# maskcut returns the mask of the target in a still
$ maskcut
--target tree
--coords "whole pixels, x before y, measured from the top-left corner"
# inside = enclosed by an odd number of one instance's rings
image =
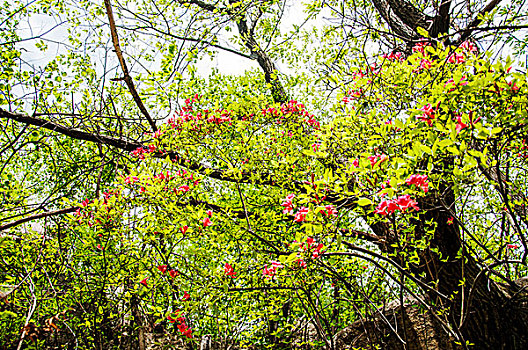
[[[2,10],[2,140],[2,275],[1,344],[8,349],[43,345],[48,347],[145,348],[156,333],[169,334],[190,346],[210,338],[222,345],[265,347],[344,347],[427,348],[435,341],[438,348],[519,349],[527,347],[527,305],[522,277],[526,270],[526,79],[517,61],[494,59],[484,45],[507,40],[518,53],[525,50],[517,32],[504,39],[500,30],[525,28],[522,15],[513,16],[495,0],[488,4],[469,4],[469,13],[459,11],[459,3],[417,4],[404,1],[374,1],[370,3],[327,2],[306,4],[306,27],[293,25],[290,33],[280,23],[287,10],[286,2],[234,1],[210,3],[200,1],[112,3],[106,0],[103,7],[90,3],[43,2],[6,4]],[[29,38],[45,53],[53,43],[47,36],[30,34],[21,24],[43,12],[67,27],[68,38],[41,69],[31,63]],[[214,69],[206,79],[198,74],[199,60],[219,49],[255,62],[259,68],[227,76]],[[321,13],[340,19],[318,30]],[[290,74],[278,72],[277,61],[301,70]],[[310,323],[316,334],[304,340],[299,334]],[[360,50],[362,41],[376,40],[369,49]],[[428,321],[423,331],[412,318]]]

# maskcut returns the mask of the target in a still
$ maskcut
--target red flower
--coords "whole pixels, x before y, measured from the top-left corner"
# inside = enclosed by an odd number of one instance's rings
[[[186,192],[190,190],[188,189],[190,189],[188,185],[183,185],[181,186],[176,190],[182,192]]]
[[[147,282],[148,277],[144,278],[144,279],[139,282],[146,287],[148,287]]]
[[[268,279],[270,279],[274,277],[276,273],[277,269],[285,267],[279,262],[277,261],[271,261],[271,265],[269,268],[267,264],[264,268],[263,273],[263,275]]]
[[[417,202],[411,199],[410,195],[403,195],[394,200],[385,200],[380,203],[375,209],[374,213],[385,216],[393,213],[398,210],[405,212],[407,209],[411,207],[416,210],[419,210],[419,207],[417,206]]]
[[[454,221],[454,217],[452,216],[450,216],[447,220],[447,225],[452,225]]]
[[[507,248],[510,249],[516,249],[520,248],[520,246],[516,244],[507,244]]]
[[[224,272],[226,276],[232,276],[230,277],[235,278],[236,273],[233,268],[229,263],[225,263],[224,268]]]
[[[404,195],[397,198],[397,202],[403,212],[404,211],[411,207],[415,209],[415,210],[419,210],[419,207],[417,206],[417,202],[412,199],[411,199],[410,195]]]
[[[187,232],[188,228],[188,227],[186,224],[185,226],[181,227],[180,230],[181,231],[184,236],[186,232]]]
[[[207,210],[206,214],[211,218],[213,213],[213,211],[211,210]]]
[[[208,218],[210,217],[207,217],[203,219],[203,227],[207,227],[213,225],[212,221]]]
[[[169,269],[169,275],[174,278],[175,277],[179,275],[179,272],[176,270],[171,269],[170,271]]]
[[[428,103],[420,109],[421,111],[422,109],[423,113],[422,115],[417,117],[419,120],[427,122],[428,126],[431,126],[435,117],[435,113],[433,107]]]
[[[158,265],[158,270],[164,274],[167,270],[167,265],[160,265],[159,267]]]
[[[304,221],[309,211],[309,209],[303,206],[304,207],[299,208],[299,211],[295,214],[294,221],[299,222],[299,223]]]
[[[463,123],[460,115],[457,115],[457,122],[456,129],[457,133],[458,133],[465,128],[469,127],[468,126],[467,124]]]
[[[283,210],[283,214],[289,214],[293,213],[293,206],[292,201],[295,196],[294,194],[291,194],[286,197],[281,205],[285,207]]]
[[[426,193],[428,192],[428,179],[427,175],[419,175],[413,174],[415,175],[412,175],[405,181],[407,185],[414,185],[420,188]]]
[[[182,298],[183,301],[186,301],[190,299],[190,296],[187,291],[184,291],[184,294]]]

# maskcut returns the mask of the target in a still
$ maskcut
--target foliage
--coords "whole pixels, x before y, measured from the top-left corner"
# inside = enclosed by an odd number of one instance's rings
[[[81,41],[81,16],[106,23],[106,13],[94,4],[38,1],[39,11],[55,12],[70,20],[68,49],[51,58],[41,70],[23,62],[18,26],[32,4],[6,5],[0,13],[6,25],[1,34],[0,104],[10,108],[2,113],[1,224],[36,214],[33,224],[0,226],[7,234],[0,236],[1,275],[0,345],[8,349],[20,347],[131,348],[144,341],[145,332],[166,332],[196,347],[204,334],[224,343],[250,347],[333,347],[334,335],[356,321],[382,315],[389,301],[411,299],[443,325],[455,343],[466,344],[475,340],[461,328],[471,312],[462,308],[477,287],[482,270],[490,283],[510,283],[526,274],[526,238],[527,80],[511,59],[496,61],[470,40],[457,45],[427,38],[416,39],[410,52],[368,53],[358,49],[359,40],[373,35],[368,29],[338,47],[311,47],[317,39],[326,44],[344,36],[339,26],[302,31],[295,25],[290,33],[279,26],[284,7],[273,0],[266,6],[247,1],[218,3],[210,11],[198,2],[161,2],[166,16],[174,19],[174,27],[139,15],[155,11],[156,3],[138,3],[135,17],[122,2],[117,17],[129,31],[123,46],[138,63],[151,62],[155,68],[133,76],[156,126],[149,131],[145,113],[129,95],[126,69],[108,77],[105,28]],[[205,79],[196,68],[206,54],[214,57],[213,47],[224,49],[218,38],[237,27],[240,35],[231,38],[238,55],[257,60],[265,74],[251,69],[233,77],[213,69]],[[159,40],[146,47],[132,45],[144,39],[145,22],[159,35],[188,35],[182,47]],[[270,57],[304,69],[285,77],[261,63]],[[325,11],[323,4],[307,4],[307,22]],[[318,334],[306,341],[300,334],[310,323]],[[37,214],[67,207],[62,216]],[[251,41],[268,42],[269,50],[252,47]],[[101,68],[101,56],[82,53],[89,47],[105,55]],[[443,275],[444,266],[456,266],[458,274]],[[376,10],[365,3],[358,18]],[[33,110],[29,119],[10,111]],[[33,89],[33,99],[16,98]],[[283,100],[278,86],[283,87],[291,98]],[[254,28],[242,34],[246,19]],[[292,35],[306,40],[293,46]],[[38,50],[47,51],[47,44],[39,41]],[[311,48],[314,57],[300,55]],[[507,22],[512,25],[521,21],[516,17]]]

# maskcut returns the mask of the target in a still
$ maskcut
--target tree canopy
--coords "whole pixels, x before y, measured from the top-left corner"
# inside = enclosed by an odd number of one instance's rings
[[[525,349],[528,345],[528,296],[526,289],[527,226],[528,86],[521,56],[525,53],[526,6],[523,1],[425,2],[398,0],[289,2],[285,1],[173,1],[155,0],[110,2],[33,0],[5,2],[0,10],[0,141],[0,262],[0,348],[139,349],[162,347],[184,348],[365,349]]]

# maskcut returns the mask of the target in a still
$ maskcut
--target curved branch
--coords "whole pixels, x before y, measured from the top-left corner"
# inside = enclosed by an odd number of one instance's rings
[[[157,127],[143,103],[135,87],[132,79],[130,75],[120,47],[119,40],[114,19],[111,5],[109,0],[104,0],[105,5],[107,14],[109,21],[112,39],[114,48],[124,75],[123,79],[125,82],[136,104],[149,123],[154,132],[158,131]]]

